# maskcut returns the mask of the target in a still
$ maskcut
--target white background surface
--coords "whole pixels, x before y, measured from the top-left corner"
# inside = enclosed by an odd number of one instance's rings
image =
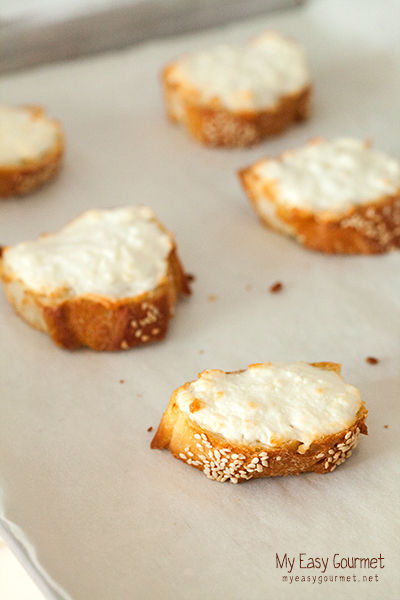
[[[143,203],[152,206],[167,227],[175,232],[180,255],[187,271],[195,274],[192,299],[180,301],[166,342],[119,353],[68,352],[55,347],[49,338],[24,324],[0,295],[1,406],[0,427],[0,481],[4,524],[16,524],[33,561],[74,600],[169,600],[226,599],[395,598],[399,592],[398,557],[399,489],[398,485],[399,315],[399,252],[381,256],[326,256],[305,250],[292,241],[263,228],[249,206],[234,171],[269,153],[274,155],[315,135],[372,137],[379,149],[399,157],[399,4],[394,0],[319,0],[299,9],[199,34],[148,44],[132,50],[2,77],[1,102],[40,104],[63,122],[67,137],[67,160],[59,179],[28,198],[1,202],[0,208],[0,244],[5,245],[36,237],[41,232],[54,231],[87,208]],[[364,437],[351,459],[331,474],[257,480],[237,486],[213,482],[173,458],[169,452],[150,451],[149,444],[173,390],[205,368],[240,369],[255,361],[298,360],[342,362],[345,379],[359,388],[369,410],[369,437]],[[303,42],[312,62],[316,96],[312,120],[254,149],[237,151],[204,149],[164,119],[158,73],[167,60],[187,50],[227,41],[242,41],[270,26]],[[283,583],[275,553],[297,558],[292,575],[320,577],[321,570],[299,570],[299,555],[330,558],[326,575],[356,575],[357,582]],[[333,569],[333,554],[343,557],[384,557],[384,569]],[[281,294],[269,294],[269,286],[279,280],[285,285]],[[378,575],[379,582],[362,582],[362,575]],[[366,364],[366,356],[378,356],[379,365]]]
[[[44,600],[43,596],[23,567],[0,537],[0,598],[3,600]]]

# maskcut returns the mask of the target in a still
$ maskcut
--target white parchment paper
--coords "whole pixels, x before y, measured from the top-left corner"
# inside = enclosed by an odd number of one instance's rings
[[[121,353],[70,352],[57,348],[47,336],[33,330],[15,315],[1,291],[0,298],[0,478],[3,527],[23,544],[25,560],[58,595],[78,600],[243,600],[396,598],[399,592],[399,488],[398,479],[400,319],[399,252],[378,256],[324,256],[304,249],[291,240],[266,230],[254,215],[237,180],[236,171],[266,154],[274,155],[316,135],[373,138],[377,147],[399,158],[400,121],[399,116],[399,3],[395,0],[319,0],[301,8],[215,30],[151,43],[124,52],[12,74],[1,80],[2,103],[39,103],[64,124],[67,138],[66,163],[58,179],[30,197],[0,203],[0,245],[12,244],[58,229],[85,209],[147,203],[174,234],[185,269],[196,276],[191,299],[180,301],[166,341]],[[279,360],[340,361],[346,381],[359,388],[368,408],[369,437],[363,437],[353,457],[331,474],[265,479],[238,485],[216,483],[173,458],[169,452],[151,451],[148,446],[173,390],[207,368],[240,369],[253,362]],[[311,120],[251,150],[213,150],[203,148],[164,118],[158,74],[167,60],[183,52],[223,42],[242,42],[269,27],[300,39],[309,54],[315,81],[315,106]],[[347,568],[346,559],[380,557],[376,568]],[[284,285],[280,294],[270,294],[269,287],[279,280]],[[317,567],[316,558],[328,560],[326,569]],[[368,356],[379,358],[377,366],[365,363]],[[279,567],[286,555],[295,566]]]

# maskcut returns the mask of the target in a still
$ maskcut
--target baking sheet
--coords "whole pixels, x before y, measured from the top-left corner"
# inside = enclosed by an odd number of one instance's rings
[[[150,205],[175,236],[185,269],[196,276],[191,299],[180,301],[166,341],[121,353],[69,352],[55,347],[49,338],[23,323],[0,294],[1,400],[0,431],[0,471],[2,527],[48,596],[78,600],[196,600],[203,598],[263,600],[301,598],[396,598],[399,591],[398,554],[399,487],[398,483],[399,319],[399,252],[381,256],[326,256],[311,252],[261,226],[240,189],[235,171],[268,153],[273,155],[317,135],[373,137],[378,148],[399,157],[399,6],[395,0],[319,0],[299,9],[196,34],[147,44],[136,49],[2,77],[1,102],[42,104],[65,125],[67,140],[66,164],[58,180],[25,199],[3,201],[0,206],[0,241],[2,245],[34,238],[44,231],[55,231],[85,209],[143,203]],[[219,484],[174,459],[168,451],[150,451],[149,444],[173,390],[205,368],[233,370],[268,359],[342,362],[344,378],[359,388],[369,410],[369,436],[363,438],[350,460],[331,474],[265,479],[239,485]],[[266,28],[275,28],[302,41],[310,57],[317,93],[312,120],[250,150],[214,150],[202,148],[164,118],[157,76],[165,61],[185,51],[227,41],[241,42]],[[334,559],[380,558],[373,568],[334,567]],[[302,568],[316,558],[328,559],[327,568]],[[270,294],[269,287],[279,280],[284,285],[280,294]],[[295,561],[293,569],[278,566],[285,556]],[[377,366],[364,362],[367,355],[379,358]]]
[[[25,0],[25,6],[18,5],[18,0],[3,0],[1,4],[0,33],[2,42],[0,57],[0,73],[56,61],[73,59],[95,53],[116,50],[153,39],[216,26],[276,10],[281,10],[301,4],[306,0],[106,0],[102,2],[86,2],[82,0],[40,0],[36,7],[34,0]]]

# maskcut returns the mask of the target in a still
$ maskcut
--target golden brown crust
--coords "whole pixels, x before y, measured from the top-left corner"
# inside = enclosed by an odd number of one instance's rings
[[[0,260],[0,277],[3,283],[6,295],[18,315],[35,328],[47,333],[58,346],[70,349],[86,346],[94,350],[103,351],[123,350],[155,341],[160,341],[165,337],[169,322],[172,317],[178,294],[190,294],[188,279],[184,272],[174,246],[168,258],[168,267],[165,279],[152,291],[132,298],[114,299],[92,295],[73,297],[65,297],[62,292],[46,295],[40,295],[27,288],[15,275],[8,273],[3,260]]]
[[[185,125],[189,133],[196,139],[206,146],[219,147],[247,147],[261,142],[264,138],[279,134],[289,127],[292,123],[305,120],[309,116],[312,92],[312,87],[308,86],[296,93],[284,96],[273,107],[258,111],[230,111],[220,106],[215,102],[205,105],[201,102],[196,93],[186,87],[175,82],[170,76],[174,66],[172,62],[162,71],[162,80],[167,116],[173,122]]]
[[[294,441],[282,444],[273,448],[260,444],[250,445],[230,442],[222,436],[203,429],[180,410],[176,401],[177,394],[189,386],[190,382],[174,391],[151,445],[151,449],[169,449],[174,457],[204,472],[208,478],[223,482],[229,480],[233,483],[240,483],[249,479],[312,472],[320,474],[331,472],[348,458],[357,444],[361,433],[368,434],[365,422],[367,411],[363,405],[351,426],[342,431],[316,439],[304,453],[298,451],[301,442]],[[340,373],[340,365],[332,363],[310,363],[314,366]]]
[[[54,147],[48,152],[42,156],[20,165],[0,165],[0,199],[15,196],[23,195],[27,194],[56,176],[61,166],[64,153],[64,136],[60,125],[58,121],[51,121],[57,128],[57,138]],[[33,116],[43,117],[44,113],[42,108],[35,106],[24,107],[29,110]]]
[[[256,173],[253,166],[239,171],[240,180],[251,204],[261,220],[267,227],[293,237],[307,248],[325,253],[368,254],[383,253],[400,248],[400,192],[394,195],[384,197],[376,201],[354,206],[344,214],[329,213],[325,211],[315,213],[299,209],[286,207],[277,202],[274,186],[262,181]],[[274,216],[271,218],[267,216],[261,206],[261,199],[269,203]]]

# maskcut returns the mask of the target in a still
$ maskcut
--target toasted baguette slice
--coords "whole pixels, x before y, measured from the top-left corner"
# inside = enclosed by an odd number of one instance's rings
[[[7,197],[27,194],[54,177],[59,170],[64,152],[64,138],[62,129],[59,122],[47,118],[42,108],[31,106],[20,107],[0,106],[0,197]]]
[[[294,122],[306,119],[309,113],[312,87],[310,75],[302,47],[272,30],[254,39],[245,46],[239,47],[227,45],[182,57],[168,64],[162,72],[162,79],[167,115],[171,121],[183,124],[192,136],[207,146],[230,147],[243,147],[258,143],[268,136],[279,134]]]
[[[263,223],[272,229],[293,237],[307,248],[327,253],[370,254],[386,252],[400,247],[400,164],[395,160],[371,148],[369,143],[350,138],[339,138],[329,142],[317,137],[301,148],[284,152],[278,159],[265,158],[238,173],[250,201]]]
[[[324,474],[332,471],[349,457],[358,442],[360,433],[368,434],[364,421],[368,413],[357,389],[345,383],[340,375],[340,365],[329,363],[263,363],[251,365],[247,370],[227,373],[217,370],[203,371],[197,380],[183,385],[174,392],[151,445],[152,448],[169,449],[175,457],[204,472],[210,479],[239,483],[254,478],[296,474],[309,471]]]
[[[87,211],[56,234],[41,236],[38,240],[3,248],[0,260],[0,275],[8,299],[18,314],[32,326],[49,334],[57,345],[70,349],[85,345],[95,350],[119,350],[163,339],[173,313],[178,293],[189,294],[188,280],[179,261],[173,236],[158,221],[152,210],[146,207],[125,207],[117,209]]]

